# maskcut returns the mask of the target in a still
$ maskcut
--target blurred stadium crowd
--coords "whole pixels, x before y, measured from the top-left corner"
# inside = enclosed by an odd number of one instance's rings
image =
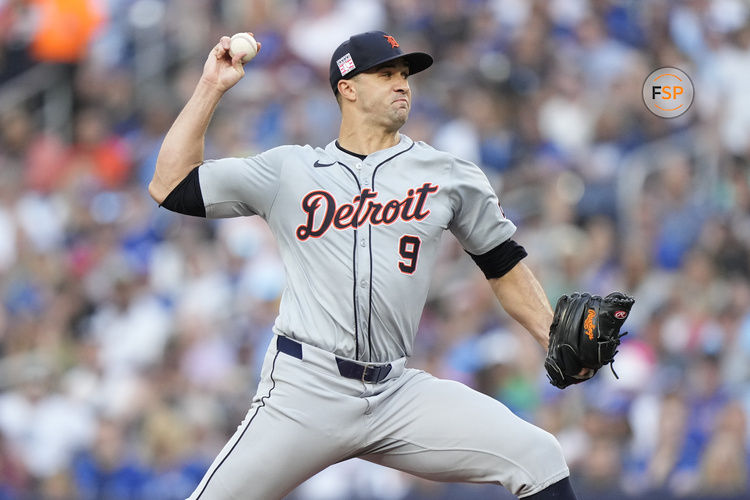
[[[604,369],[590,382],[560,392],[548,384],[542,369],[543,352],[501,310],[481,274],[449,235],[445,239],[411,365],[462,381],[494,397],[560,438],[581,498],[749,498],[750,327],[750,6],[742,0],[0,0],[0,499],[178,499],[187,496],[248,409],[285,278],[272,238],[259,218],[208,221],[172,214],[154,204],[146,192],[162,137],[195,85],[206,56],[220,35],[249,30],[264,44],[243,80],[225,96],[207,135],[206,157],[246,156],[286,142],[323,146],[337,135],[339,114],[326,79],[331,50],[352,33],[384,28],[409,49],[434,54],[436,65],[411,81],[416,96],[405,134],[478,163],[496,185],[506,214],[519,226],[517,237],[553,303],[564,292],[625,290],[637,298],[615,366],[620,380]],[[434,484],[357,460],[336,465],[304,484],[292,497],[298,500],[496,498],[498,487]],[[652,69],[675,65],[692,77],[696,99],[687,114],[669,121],[649,114],[641,99],[641,86]]]

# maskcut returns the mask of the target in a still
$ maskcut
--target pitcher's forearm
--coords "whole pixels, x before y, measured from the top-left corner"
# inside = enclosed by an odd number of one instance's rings
[[[523,262],[520,262],[501,278],[490,280],[491,287],[507,313],[528,330],[531,335],[546,349],[549,341],[549,330],[553,317],[553,313],[547,297],[542,287],[531,271]]]
[[[158,203],[162,203],[167,196],[185,177],[190,171],[204,161],[204,150],[205,134],[217,105],[223,94],[216,86],[201,79],[191,97],[167,133],[163,142],[157,159],[155,172],[149,187],[149,193]]]

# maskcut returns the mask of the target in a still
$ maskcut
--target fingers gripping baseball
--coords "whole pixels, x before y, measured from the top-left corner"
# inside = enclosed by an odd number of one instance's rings
[[[214,46],[205,63],[202,78],[206,81],[217,87],[222,92],[227,90],[233,86],[243,77],[245,73],[242,60],[248,55],[244,52],[231,54],[230,49],[231,38],[227,36],[222,36],[218,43]],[[257,51],[261,50],[261,42],[257,42]],[[249,33],[251,37],[253,33]]]

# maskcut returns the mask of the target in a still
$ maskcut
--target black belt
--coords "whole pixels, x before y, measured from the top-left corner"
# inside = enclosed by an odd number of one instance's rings
[[[376,383],[380,382],[386,378],[392,368],[392,364],[361,364],[345,359],[339,357],[335,357],[340,375],[352,379],[354,379],[369,383]],[[280,335],[277,338],[277,349],[281,352],[299,359],[303,359],[302,352],[302,345],[298,342]]]

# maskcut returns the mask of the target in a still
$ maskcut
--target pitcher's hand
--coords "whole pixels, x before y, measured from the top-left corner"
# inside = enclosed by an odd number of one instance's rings
[[[245,74],[244,68],[241,62],[241,58],[242,54],[238,54],[233,58],[229,55],[230,40],[230,36],[222,36],[219,42],[214,47],[206,60],[201,78],[203,81],[213,86],[221,92],[225,92],[239,81]],[[261,51],[261,43],[257,42],[258,51]]]

